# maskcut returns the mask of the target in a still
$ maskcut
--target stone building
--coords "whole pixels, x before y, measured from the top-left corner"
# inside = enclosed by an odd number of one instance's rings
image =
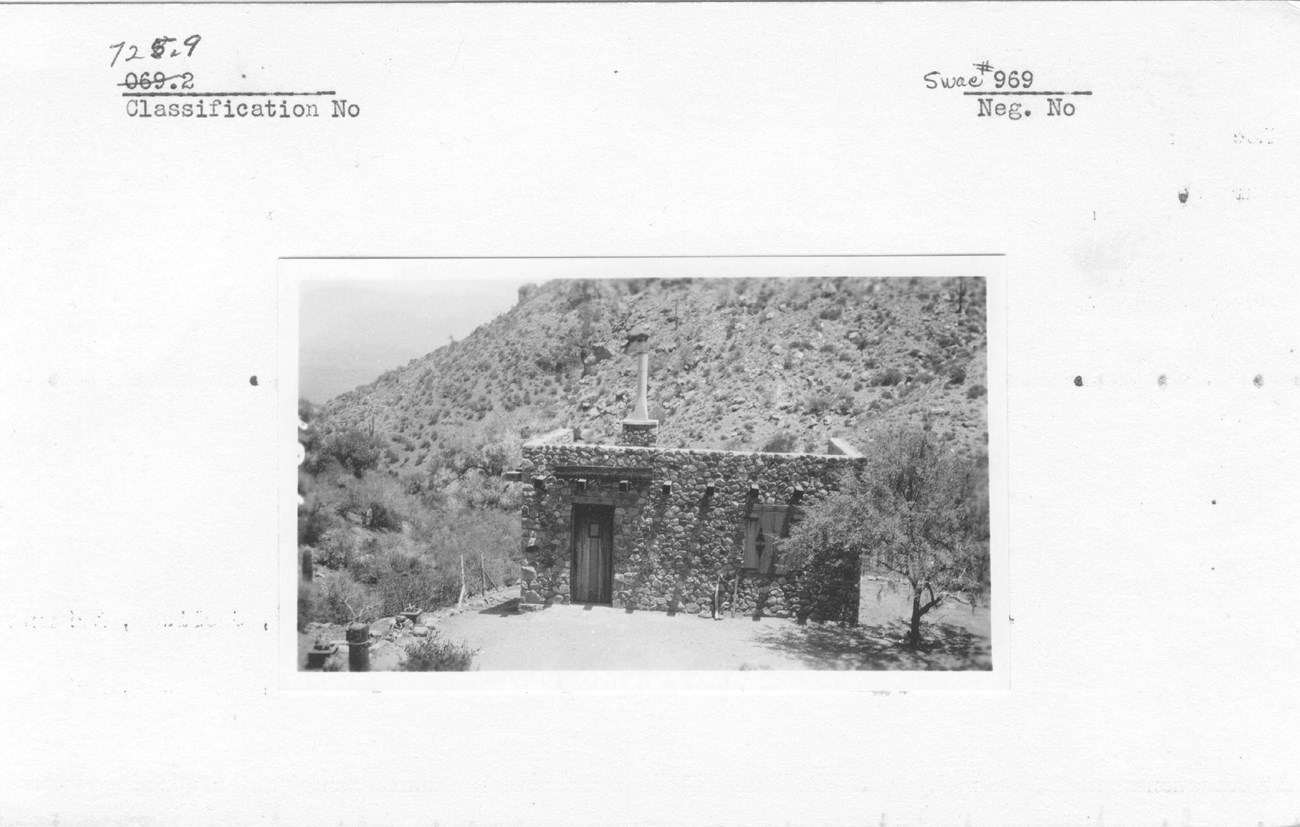
[[[861,461],[861,454],[841,440],[829,439],[827,453],[771,453],[656,447],[656,422],[647,413],[648,337],[642,334],[629,338],[628,351],[638,360],[638,392],[632,416],[622,422],[621,445],[591,444],[576,440],[572,429],[559,430],[524,444],[522,467],[509,476],[525,483],[522,512],[524,555],[521,582],[521,609],[528,611],[559,603],[606,604],[616,607],[723,616],[734,604],[736,615],[857,620],[858,580],[856,570],[828,590],[823,577],[815,590],[805,573],[785,566],[779,546],[805,508],[833,493],[844,470]]]

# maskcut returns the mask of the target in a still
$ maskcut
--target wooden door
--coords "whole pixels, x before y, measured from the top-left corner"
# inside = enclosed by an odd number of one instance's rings
[[[573,546],[571,601],[575,603],[598,603],[609,604],[612,600],[612,562],[613,506],[574,505]]]
[[[786,536],[787,510],[786,506],[766,505],[758,505],[753,508],[745,526],[744,567],[765,574],[776,573],[780,565],[778,543]]]

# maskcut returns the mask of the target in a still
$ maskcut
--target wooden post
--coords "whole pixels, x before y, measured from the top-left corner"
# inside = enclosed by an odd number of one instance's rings
[[[482,593],[486,595],[487,589],[487,577],[485,567],[483,554],[480,551],[480,563],[481,585]]]
[[[356,672],[369,672],[369,648],[370,628],[368,624],[356,622],[349,625],[346,629],[345,634],[349,649],[349,671]]]
[[[313,559],[311,548],[303,548],[301,552],[301,579],[309,583],[313,581],[314,574]]]
[[[733,585],[733,597],[731,603],[731,618],[734,619],[736,615],[736,609],[738,598],[738,587],[741,575],[741,570],[737,569],[735,573],[735,581]]]

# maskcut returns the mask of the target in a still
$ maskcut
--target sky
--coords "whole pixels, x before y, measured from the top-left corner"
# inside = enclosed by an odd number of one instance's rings
[[[448,343],[450,336],[459,340],[516,304],[518,288],[531,280],[511,279],[478,279],[472,280],[402,281],[355,280],[351,281],[304,280],[300,285],[299,395],[319,404],[358,386],[368,384],[385,371],[403,365]]]

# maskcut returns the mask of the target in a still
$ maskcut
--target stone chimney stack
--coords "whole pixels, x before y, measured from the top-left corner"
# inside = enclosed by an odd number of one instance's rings
[[[625,349],[626,353],[635,356],[638,366],[638,379],[637,396],[632,416],[622,421],[622,437],[620,444],[628,446],[649,447],[655,445],[655,431],[659,422],[648,417],[648,363],[650,347],[648,342],[649,334],[644,332],[634,332],[629,337]]]

